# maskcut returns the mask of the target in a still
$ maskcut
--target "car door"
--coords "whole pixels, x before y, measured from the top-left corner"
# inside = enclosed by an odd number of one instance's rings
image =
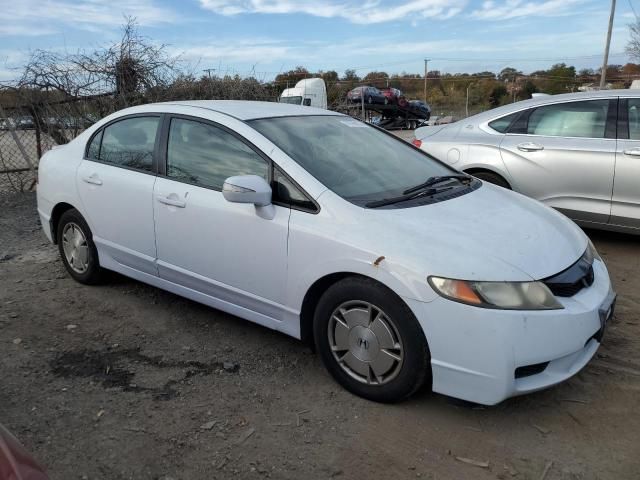
[[[628,98],[620,100],[618,134],[616,154],[615,172],[610,223],[627,227],[640,228],[640,98]]]
[[[156,173],[156,142],[161,116],[145,114],[125,117],[112,122],[96,132],[89,142],[83,159],[77,171],[77,184],[79,193],[100,257],[100,263],[108,268],[112,262],[157,276],[155,264],[156,254],[152,199]]]
[[[617,100],[595,99],[549,104],[523,111],[511,126],[500,144],[500,151],[505,165],[509,172],[515,190],[541,201],[565,213],[572,219],[585,222],[606,223],[610,216],[615,158],[616,141],[615,137]]]
[[[231,130],[222,125],[190,117],[173,116],[166,127],[166,170],[155,184],[154,195],[158,274],[163,278],[220,300],[219,308],[232,304],[273,319],[280,319],[287,272],[287,243],[290,208],[277,205],[257,207],[252,204],[231,203],[225,200],[221,191],[225,179],[232,176],[250,174],[270,178],[270,161]],[[253,318],[260,323],[262,318]]]

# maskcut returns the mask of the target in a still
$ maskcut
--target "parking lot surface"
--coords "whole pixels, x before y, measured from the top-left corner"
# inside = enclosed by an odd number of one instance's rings
[[[65,272],[54,246],[47,243],[37,218],[34,194],[0,196],[0,419],[48,469],[52,479],[127,479],[300,478],[567,479],[632,479],[640,476],[640,237],[601,232],[587,231],[606,262],[619,295],[616,315],[609,326],[597,357],[578,375],[556,388],[502,402],[496,407],[478,407],[424,391],[397,406],[376,404],[348,394],[334,383],[310,349],[294,339],[118,275],[109,275],[104,285],[92,288],[75,283]]]

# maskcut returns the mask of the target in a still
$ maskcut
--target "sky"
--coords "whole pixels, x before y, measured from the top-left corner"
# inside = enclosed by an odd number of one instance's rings
[[[507,65],[528,72],[548,68],[554,63],[564,62],[580,68],[597,68],[601,65],[610,10],[610,0],[192,0],[0,0],[0,81],[6,82],[20,77],[20,68],[34,49],[46,49],[74,53],[79,50],[88,50],[117,42],[125,16],[137,17],[140,33],[155,43],[164,44],[171,54],[178,55],[192,72],[200,73],[206,69],[215,69],[214,74],[255,74],[259,79],[270,80],[278,73],[302,65],[311,71],[355,69],[359,75],[372,71],[423,73],[425,57],[430,59],[429,69],[449,73],[489,71],[498,72]],[[618,0],[609,63],[623,64],[630,60],[623,51],[629,38],[628,25],[640,11],[640,0]]]

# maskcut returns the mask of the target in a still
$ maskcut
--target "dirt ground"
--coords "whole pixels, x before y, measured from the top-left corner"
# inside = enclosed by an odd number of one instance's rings
[[[609,266],[619,296],[618,309],[597,356],[580,374],[555,389],[509,400],[493,408],[476,407],[425,391],[399,405],[374,404],[345,392],[330,379],[317,356],[299,341],[115,274],[99,287],[82,286],[67,276],[54,246],[47,243],[37,219],[34,194],[0,196],[0,419],[48,469],[52,479],[217,479],[235,478],[314,479],[346,478],[509,479],[635,479],[640,477],[640,238],[603,232],[588,232]]]

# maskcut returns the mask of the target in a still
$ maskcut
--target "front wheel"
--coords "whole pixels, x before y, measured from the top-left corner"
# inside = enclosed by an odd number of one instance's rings
[[[351,392],[367,399],[382,402],[395,402],[405,399],[429,381],[431,375],[429,350],[425,336],[416,318],[404,302],[385,287],[370,279],[353,277],[342,280],[329,288],[321,298],[314,316],[314,336],[316,345],[325,366],[338,383]]]
[[[91,231],[81,214],[75,209],[71,209],[63,213],[57,227],[57,239],[60,255],[64,265],[70,275],[79,282],[85,284],[95,284],[100,281],[102,272],[99,263],[97,250],[93,241]]]

